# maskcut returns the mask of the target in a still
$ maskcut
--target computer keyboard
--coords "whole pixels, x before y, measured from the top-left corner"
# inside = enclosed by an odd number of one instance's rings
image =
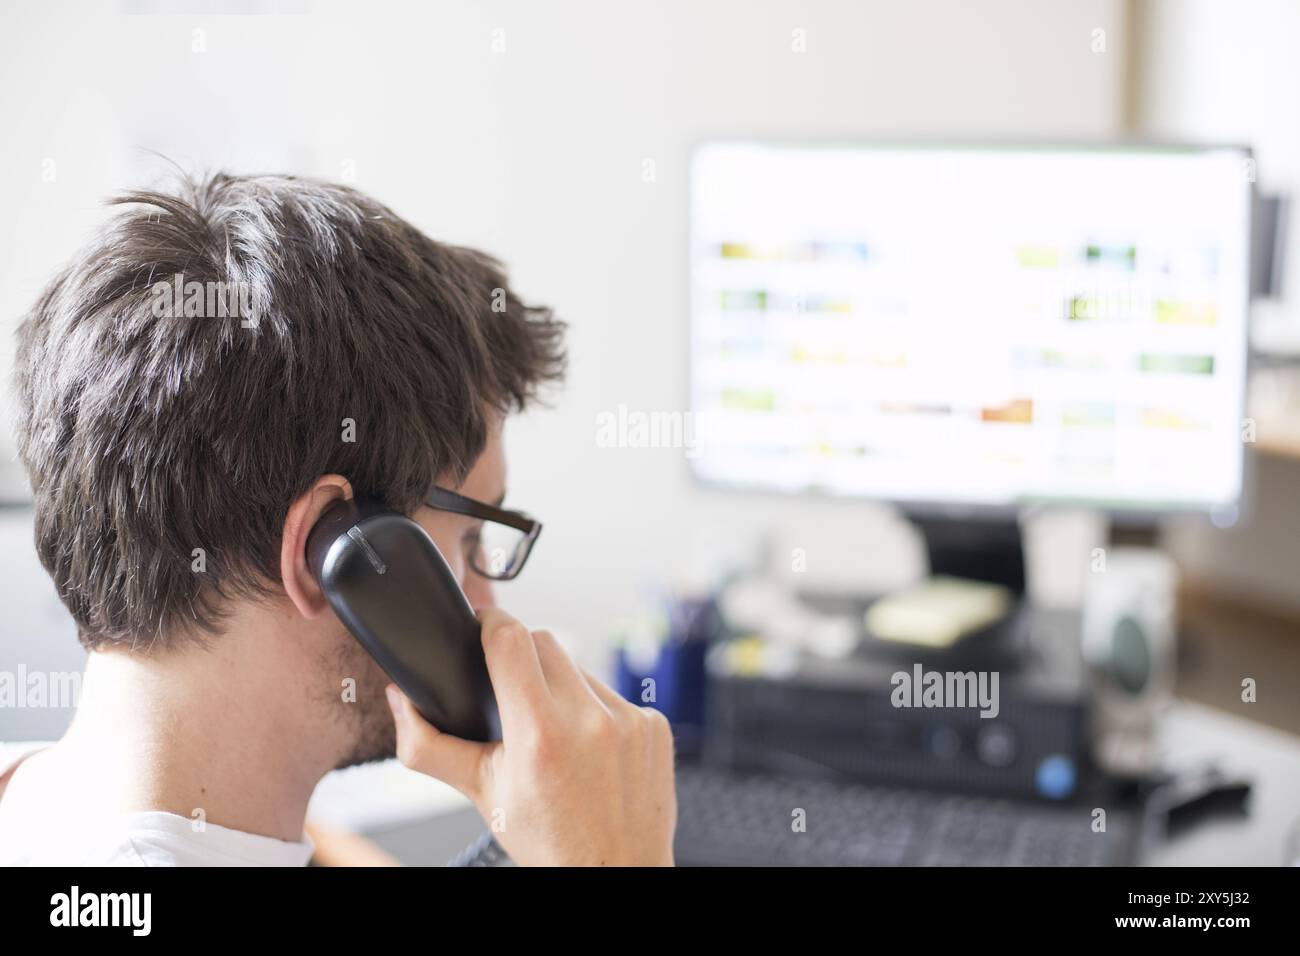
[[[1050,805],[849,783],[744,774],[682,766],[677,771],[678,813],[675,853],[677,865],[694,866],[1082,866],[1131,864],[1137,832],[1132,813],[1113,807],[1106,808],[1106,832],[1093,832],[1093,807]]]

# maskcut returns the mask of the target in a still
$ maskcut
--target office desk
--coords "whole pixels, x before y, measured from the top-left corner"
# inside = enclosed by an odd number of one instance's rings
[[[1176,704],[1161,728],[1161,745],[1174,767],[1214,760],[1226,770],[1239,772],[1254,781],[1246,815],[1238,818],[1208,818],[1177,839],[1150,847],[1143,855],[1143,864],[1157,866],[1208,865],[1300,865],[1300,737],[1198,704],[1183,701]]]
[[[1277,865],[1298,861],[1285,855],[1300,856],[1300,738],[1185,700],[1174,705],[1161,728],[1161,745],[1173,766],[1190,766],[1212,758],[1226,769],[1246,773],[1254,782],[1247,815],[1240,818],[1204,820],[1171,842],[1150,846],[1142,857],[1142,864],[1157,866],[1208,865],[1214,866]],[[464,800],[446,800],[429,816],[404,825],[368,829],[367,835],[407,865],[442,865],[487,829],[483,822]]]

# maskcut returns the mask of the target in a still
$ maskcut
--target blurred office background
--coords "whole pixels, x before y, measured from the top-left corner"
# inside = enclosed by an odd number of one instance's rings
[[[601,448],[596,441],[597,416],[619,409],[676,412],[687,408],[687,154],[703,138],[736,137],[816,142],[891,139],[1106,140],[1119,137],[1245,143],[1255,148],[1260,193],[1294,194],[1300,165],[1300,7],[1286,0],[1014,0],[878,2],[442,3],[63,1],[6,4],[0,40],[0,344],[7,382],[15,327],[44,284],[104,215],[104,197],[169,175],[161,155],[188,169],[291,172],[353,182],[437,238],[485,248],[504,260],[523,294],[554,305],[570,324],[571,369],[566,389],[510,427],[510,503],[542,517],[547,529],[526,575],[499,590],[500,601],[529,624],[554,628],[592,667],[606,666],[612,637],[653,588],[708,588],[727,568],[755,560],[761,547],[806,551],[806,587],[888,590],[924,574],[922,547],[904,521],[884,505],[707,490],[692,481],[682,449]],[[1186,614],[1182,693],[1299,732],[1291,689],[1300,684],[1300,507],[1300,418],[1288,363],[1300,355],[1300,243],[1289,244],[1275,294],[1256,303],[1258,441],[1249,450],[1253,487],[1240,523],[1225,531],[1202,517],[1168,520],[1161,534],[1182,568]],[[31,524],[8,425],[0,433],[0,481],[9,506],[0,513],[0,669],[76,667],[76,639],[31,551]],[[1037,515],[1029,530],[1031,589],[1042,604],[1070,607],[1081,602],[1092,547],[1106,536],[1105,517],[1085,510]],[[66,713],[0,710],[0,739],[57,735]],[[1271,690],[1250,710],[1239,701],[1239,674],[1256,674]]]

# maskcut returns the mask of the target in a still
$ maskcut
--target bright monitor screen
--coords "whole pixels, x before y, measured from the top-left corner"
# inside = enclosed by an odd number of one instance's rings
[[[839,148],[716,142],[697,149],[691,161],[691,408],[698,437],[689,457],[697,475],[710,483],[791,492],[818,492],[912,503],[1006,506],[1045,501],[1086,503],[1119,511],[1234,511],[1242,486],[1251,185],[1249,155],[1241,149],[901,147]]]

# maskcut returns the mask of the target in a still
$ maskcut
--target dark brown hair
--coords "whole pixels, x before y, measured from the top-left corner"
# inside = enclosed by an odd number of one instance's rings
[[[520,409],[563,371],[562,325],[548,309],[524,305],[510,292],[500,264],[482,253],[434,242],[382,205],[352,189],[298,177],[220,175],[183,182],[175,192],[139,192],[112,200],[127,206],[49,286],[20,327],[16,372],[19,449],[35,492],[36,547],[88,649],[116,645],[147,649],[217,632],[229,598],[265,596],[279,587],[279,537],[289,505],[323,473],[341,473],[359,494],[376,494],[400,511],[411,513],[437,476],[464,477],[484,448],[490,415]],[[160,314],[158,297],[176,277],[242,291],[234,310],[186,318]],[[345,441],[345,420],[351,419],[356,440]],[[206,571],[191,570],[200,547]]]

